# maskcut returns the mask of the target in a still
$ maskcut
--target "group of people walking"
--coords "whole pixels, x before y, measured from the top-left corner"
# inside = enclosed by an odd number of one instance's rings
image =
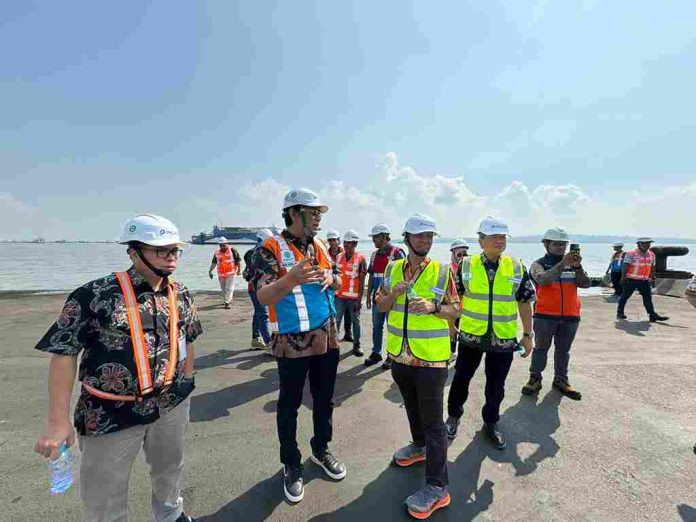
[[[394,452],[393,463],[403,468],[425,461],[425,484],[404,500],[410,516],[422,520],[451,503],[447,467],[448,439],[456,438],[471,382],[483,359],[486,379],[482,429],[493,447],[503,451],[507,443],[499,422],[506,380],[516,353],[532,357],[529,380],[521,390],[526,396],[539,393],[551,344],[555,349],[553,388],[578,401],[582,394],[569,383],[568,368],[571,347],[580,323],[581,305],[577,290],[590,285],[579,250],[568,251],[569,235],[562,229],[548,229],[543,240],[546,253],[527,269],[521,261],[507,254],[508,224],[487,216],[476,229],[481,252],[469,256],[469,244],[463,240],[452,242],[450,263],[442,263],[429,256],[438,227],[430,216],[413,213],[401,230],[406,251],[391,245],[391,228],[383,224],[374,225],[370,235],[375,247],[369,258],[357,249],[360,236],[354,229],[344,233],[342,245],[337,231],[329,231],[326,243],[318,237],[322,220],[329,209],[312,190],[296,188],[286,195],[281,209],[285,227],[279,234],[263,231],[256,246],[245,255],[245,277],[254,309],[252,347],[267,347],[277,362],[279,385],[276,417],[284,496],[294,504],[305,498],[302,457],[297,440],[298,415],[306,379],[312,396],[313,433],[310,460],[334,481],[344,480],[349,470],[329,446],[333,438],[333,400],[341,341],[352,343],[352,354],[362,356],[360,315],[363,299],[372,316],[372,347],[363,364],[389,370],[402,395],[412,441]],[[69,413],[78,355],[82,355],[79,370],[81,389],[74,415],[81,451],[81,492],[88,520],[127,520],[128,482],[133,461],[142,447],[151,470],[153,519],[180,522],[194,520],[184,513],[181,492],[184,427],[188,419],[189,397],[194,388],[194,342],[203,330],[189,290],[172,279],[183,245],[175,225],[163,217],[147,214],[128,220],[120,236],[133,265],[127,270],[92,281],[71,293],[58,319],[36,346],[52,355],[48,376],[49,410],[45,429],[35,450],[50,459],[76,440]],[[235,276],[240,272],[240,256],[223,241],[210,264],[209,275],[216,267],[226,306],[231,302]],[[639,252],[621,257],[625,299],[642,286],[636,276],[649,275],[650,256],[639,244]],[[444,413],[448,367],[455,356],[455,370]],[[386,355],[382,346],[386,327]]]

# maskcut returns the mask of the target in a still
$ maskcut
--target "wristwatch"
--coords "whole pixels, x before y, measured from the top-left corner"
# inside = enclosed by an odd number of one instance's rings
[[[534,338],[534,333],[532,332],[524,332],[523,335],[523,337],[529,338],[531,340],[535,339]]]
[[[433,312],[431,313],[435,314],[439,314],[441,311],[442,307],[441,303],[437,302],[434,303],[435,308]]]

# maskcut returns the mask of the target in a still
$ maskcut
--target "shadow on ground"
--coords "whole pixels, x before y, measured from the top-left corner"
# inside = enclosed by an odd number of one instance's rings
[[[681,504],[676,508],[683,522],[696,522],[696,509],[686,504]]]

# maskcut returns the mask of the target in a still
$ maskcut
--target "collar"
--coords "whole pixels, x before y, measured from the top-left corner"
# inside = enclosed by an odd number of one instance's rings
[[[480,256],[483,264],[487,267],[495,267],[499,266],[500,258],[496,261],[492,261],[487,258],[483,252],[481,252]]]
[[[313,241],[305,243],[303,241],[296,237],[286,229],[282,230],[282,235],[297,248],[302,252],[306,253],[309,244],[314,242]]]
[[[422,272],[432,259],[426,256],[423,261],[420,262],[418,266],[412,268],[409,264],[407,256],[404,260],[403,269],[404,275],[408,271],[411,277],[420,270]]]
[[[382,248],[377,250],[377,253],[381,255],[385,254],[391,247],[391,243],[389,242]]]

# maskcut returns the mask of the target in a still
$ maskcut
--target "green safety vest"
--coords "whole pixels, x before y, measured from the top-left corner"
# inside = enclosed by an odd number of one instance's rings
[[[387,335],[387,352],[396,357],[402,353],[404,340],[407,340],[410,351],[416,358],[430,362],[448,361],[450,357],[450,341],[448,320],[440,318],[434,314],[408,314],[408,295],[404,294],[397,298],[388,314]],[[416,280],[408,294],[421,297],[433,302],[442,303],[449,283],[450,266],[431,260]],[[400,282],[404,280],[403,266],[406,260],[401,258],[390,263],[386,269],[383,286],[390,291]]]
[[[491,288],[487,272],[480,255],[463,258],[460,270],[461,280],[465,288],[465,294],[463,298],[459,330],[472,335],[482,336],[488,332],[489,322],[492,322],[493,331],[499,339],[511,339],[516,337],[517,331],[517,317],[518,305],[516,299],[516,293],[522,281],[523,269],[521,261],[517,261],[506,255],[501,256],[498,268]]]

